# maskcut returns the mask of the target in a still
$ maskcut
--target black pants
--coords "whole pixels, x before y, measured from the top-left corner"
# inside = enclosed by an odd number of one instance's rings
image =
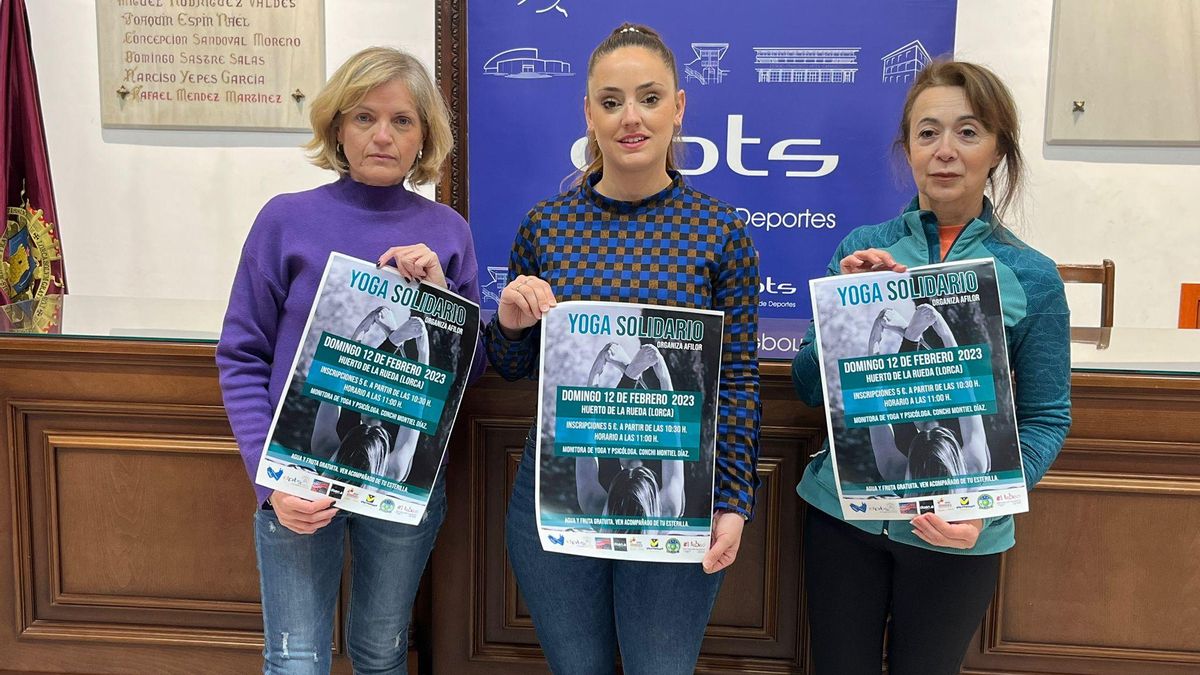
[[[811,649],[816,675],[877,675],[881,674],[885,627],[888,623],[887,655],[890,675],[957,675],[970,640],[990,603],[998,579],[1000,555],[959,555],[932,551],[892,541],[886,535],[872,535],[809,506],[806,517],[804,539],[805,585],[811,632]],[[896,521],[894,527],[909,527],[906,522]]]

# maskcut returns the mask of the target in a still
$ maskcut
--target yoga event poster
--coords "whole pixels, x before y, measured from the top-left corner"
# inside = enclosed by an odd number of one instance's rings
[[[257,484],[307,499],[334,498],[336,508],[408,524],[420,523],[444,457],[478,341],[479,310],[476,304],[436,285],[405,281],[397,271],[334,252],[329,257],[285,390],[277,407],[256,476]]]
[[[910,268],[903,274],[889,271],[831,276],[810,281],[833,465],[843,516],[849,520],[901,520],[931,511],[949,521],[994,517],[1029,510],[1020,452],[997,271],[992,259],[980,259]]]
[[[699,563],[709,547],[712,519],[718,391],[724,316],[719,312],[627,303],[573,301],[560,303],[542,318],[536,483],[538,534],[544,550],[593,557],[647,561]]]

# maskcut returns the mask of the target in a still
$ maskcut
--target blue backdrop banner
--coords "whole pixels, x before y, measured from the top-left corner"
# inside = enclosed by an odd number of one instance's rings
[[[953,52],[956,0],[820,0],[800,3],[790,0],[651,2],[644,0],[479,0],[469,3],[467,17],[470,221],[475,234],[485,310],[493,310],[507,277],[507,263],[517,226],[534,203],[560,192],[583,159],[587,60],[592,49],[622,21],[642,22],[660,31],[676,56],[688,102],[682,131],[684,175],[694,186],[734,206],[749,227],[761,259],[760,354],[767,358],[789,358],[811,317],[807,279],[823,275],[836,244],[855,226],[880,222],[901,212],[914,192],[906,164],[892,148],[905,93],[914,76],[932,58]]]

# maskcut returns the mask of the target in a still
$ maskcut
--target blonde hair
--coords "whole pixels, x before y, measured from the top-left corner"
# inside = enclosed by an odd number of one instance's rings
[[[318,167],[335,171],[340,175],[348,174],[348,165],[337,140],[337,130],[344,115],[356,106],[376,87],[398,79],[405,84],[416,105],[422,131],[423,144],[407,178],[414,185],[436,182],[453,147],[453,140],[446,104],[424,66],[413,56],[403,51],[385,47],[370,47],[355,54],[339,67],[313,101],[310,112],[310,122],[314,136],[305,146],[311,161]]]
[[[589,58],[587,72],[589,81],[597,62],[603,57],[623,47],[641,47],[659,56],[672,74],[672,90],[676,92],[679,88],[678,72],[674,54],[667,46],[658,32],[644,25],[625,22],[612,31],[594,50]],[[584,156],[588,164],[578,172],[575,184],[581,184],[591,176],[603,172],[603,158],[597,139],[590,129],[587,133],[587,144]],[[679,161],[677,156],[679,151],[678,129],[666,159],[666,171],[676,171]]]

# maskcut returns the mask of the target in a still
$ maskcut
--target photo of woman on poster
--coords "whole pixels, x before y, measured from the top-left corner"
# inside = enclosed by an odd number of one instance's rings
[[[620,380],[616,386],[620,388],[634,388],[668,390],[673,389],[670,373],[662,355],[653,344],[647,343],[640,346],[634,357],[630,358],[622,346],[615,342],[610,342],[598,354],[594,361],[589,375],[588,386],[602,386],[600,380],[610,365],[620,374]],[[648,369],[657,379],[657,385],[648,385],[643,378]]]
[[[549,387],[543,397],[539,430],[541,447],[541,501],[546,512],[609,521],[611,516],[628,516],[630,521],[639,518],[696,519],[711,512],[713,429],[709,423],[698,426],[700,451],[697,462],[674,459],[634,444],[610,454],[588,452],[584,455],[559,456],[553,449],[561,441],[555,438],[563,413],[555,403],[555,387]],[[703,391],[717,368],[716,355],[677,347],[679,343],[647,337],[564,330],[546,345],[547,355],[542,364],[544,380],[562,386],[625,391],[693,393]],[[616,534],[676,535],[695,534],[686,527],[652,527],[642,523],[588,522],[575,523],[571,527],[583,531]],[[610,321],[649,322],[681,316],[677,311],[650,307],[613,307],[609,316]],[[717,335],[721,333],[719,316],[692,314],[704,324],[705,335]],[[716,408],[715,396],[704,400],[702,419],[708,420]],[[567,312],[550,319],[551,329],[568,328]],[[671,433],[665,430],[660,433],[665,440]],[[680,421],[672,417],[662,422]]]
[[[408,479],[420,435],[416,429],[385,422],[322,400],[315,418],[310,449],[313,456],[327,459],[344,466],[402,481]],[[376,349],[393,353],[424,364],[429,364],[429,334],[421,317],[410,316],[402,323],[398,323],[394,312],[386,306],[378,306],[363,317],[351,336],[353,342],[373,344]],[[382,341],[367,340],[378,333],[383,333]],[[410,347],[411,355],[406,355],[406,347]]]
[[[613,477],[606,488],[602,486],[600,479],[599,460],[594,457],[578,457],[576,461],[576,482],[579,505],[582,512],[639,517],[653,517],[676,518],[682,516],[684,505],[684,477],[683,462],[679,460],[662,460],[661,478],[640,460],[620,460],[620,469]],[[637,527],[628,527],[607,530],[619,534],[664,534],[660,531]]]
[[[930,478],[988,472],[992,464],[982,418],[979,414],[956,418],[961,439],[945,424],[948,420],[928,420],[915,422],[916,433],[903,451],[898,446],[893,424],[880,424],[869,427],[870,437],[878,470],[884,481],[897,481],[915,478]],[[928,345],[923,336],[926,330],[934,331],[944,347],[958,346],[953,333],[942,314],[930,304],[919,304],[914,311],[911,320],[907,321],[892,307],[880,311],[873,324],[867,346],[869,355],[880,355],[885,330],[901,335],[897,353]]]
[[[576,491],[581,513],[592,514],[679,518],[684,512],[684,469],[682,460],[661,460],[661,475],[657,474],[640,459],[620,459],[620,469],[607,483],[607,489],[600,481],[600,460],[595,457],[576,457]],[[664,390],[673,390],[671,375],[661,352],[652,344],[643,344],[631,359],[620,344],[611,341],[597,355],[589,374],[588,386],[599,386],[602,375],[611,369],[620,373],[617,388],[634,388]],[[611,530],[619,534],[659,533],[638,526]],[[644,376],[651,373],[657,382],[647,385]]]

